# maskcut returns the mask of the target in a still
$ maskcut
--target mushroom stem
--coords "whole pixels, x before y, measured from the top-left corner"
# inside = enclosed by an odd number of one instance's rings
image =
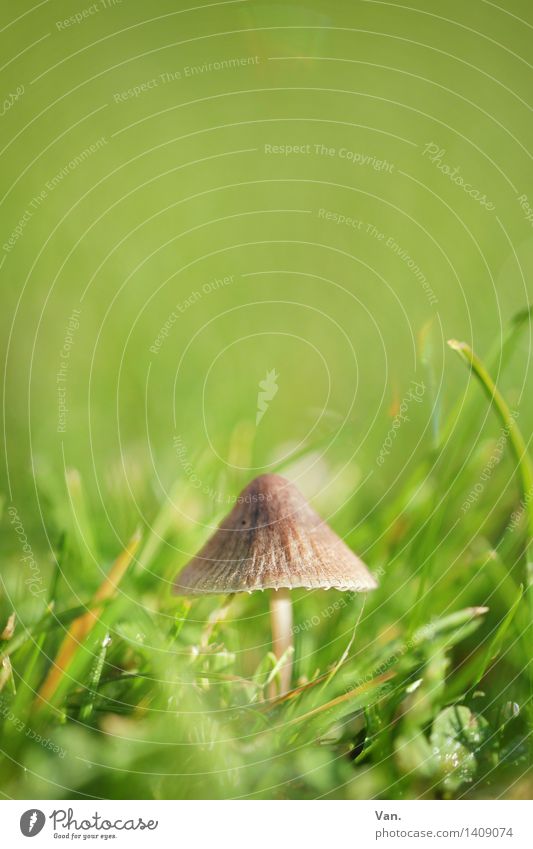
[[[270,604],[272,635],[272,644],[274,655],[279,659],[293,646],[292,625],[292,604],[289,589],[281,588],[277,590],[272,590],[270,594]],[[292,654],[289,653],[279,671],[279,690],[278,695],[282,695],[290,689],[292,670]],[[275,695],[275,685],[272,685],[270,692],[271,697]]]

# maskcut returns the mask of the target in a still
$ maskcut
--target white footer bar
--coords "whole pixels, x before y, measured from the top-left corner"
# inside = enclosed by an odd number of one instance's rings
[[[410,849],[447,846],[532,848],[533,844],[533,803],[529,801],[407,801],[401,802],[339,801],[4,801],[0,803],[2,846],[27,846],[41,847],[78,844],[155,847],[180,846],[223,849],[331,849],[339,842],[346,849],[365,849],[369,847],[406,847]],[[35,845],[27,842],[35,836]]]

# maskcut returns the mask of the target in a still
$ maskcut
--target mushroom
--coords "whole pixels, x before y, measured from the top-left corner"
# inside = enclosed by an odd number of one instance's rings
[[[349,590],[353,592],[363,592],[376,588],[377,584],[365,565],[318,515],[292,483],[275,473],[256,477],[240,494],[234,507],[196,556],[189,562],[176,578],[174,592],[179,595],[230,594],[270,589],[270,603],[273,651],[278,660],[284,658],[279,672],[281,695],[290,689],[292,666],[291,652],[293,641],[291,590],[296,588]]]

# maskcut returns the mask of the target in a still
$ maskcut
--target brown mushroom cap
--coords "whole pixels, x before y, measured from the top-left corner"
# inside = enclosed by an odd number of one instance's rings
[[[180,595],[249,592],[261,589],[300,588],[314,588],[348,590],[359,592],[376,588],[377,584],[365,565],[315,512],[295,486],[283,477],[273,474],[267,474],[256,478],[243,490],[234,507],[200,551],[177,576],[174,588],[175,593]]]

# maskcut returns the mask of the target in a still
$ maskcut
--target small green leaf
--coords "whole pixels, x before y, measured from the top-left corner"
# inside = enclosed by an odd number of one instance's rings
[[[482,748],[491,735],[488,723],[483,717],[473,714],[467,706],[452,706],[441,711],[434,721],[430,738],[431,745],[443,786],[448,790],[454,792],[462,785],[473,781],[477,771]]]

